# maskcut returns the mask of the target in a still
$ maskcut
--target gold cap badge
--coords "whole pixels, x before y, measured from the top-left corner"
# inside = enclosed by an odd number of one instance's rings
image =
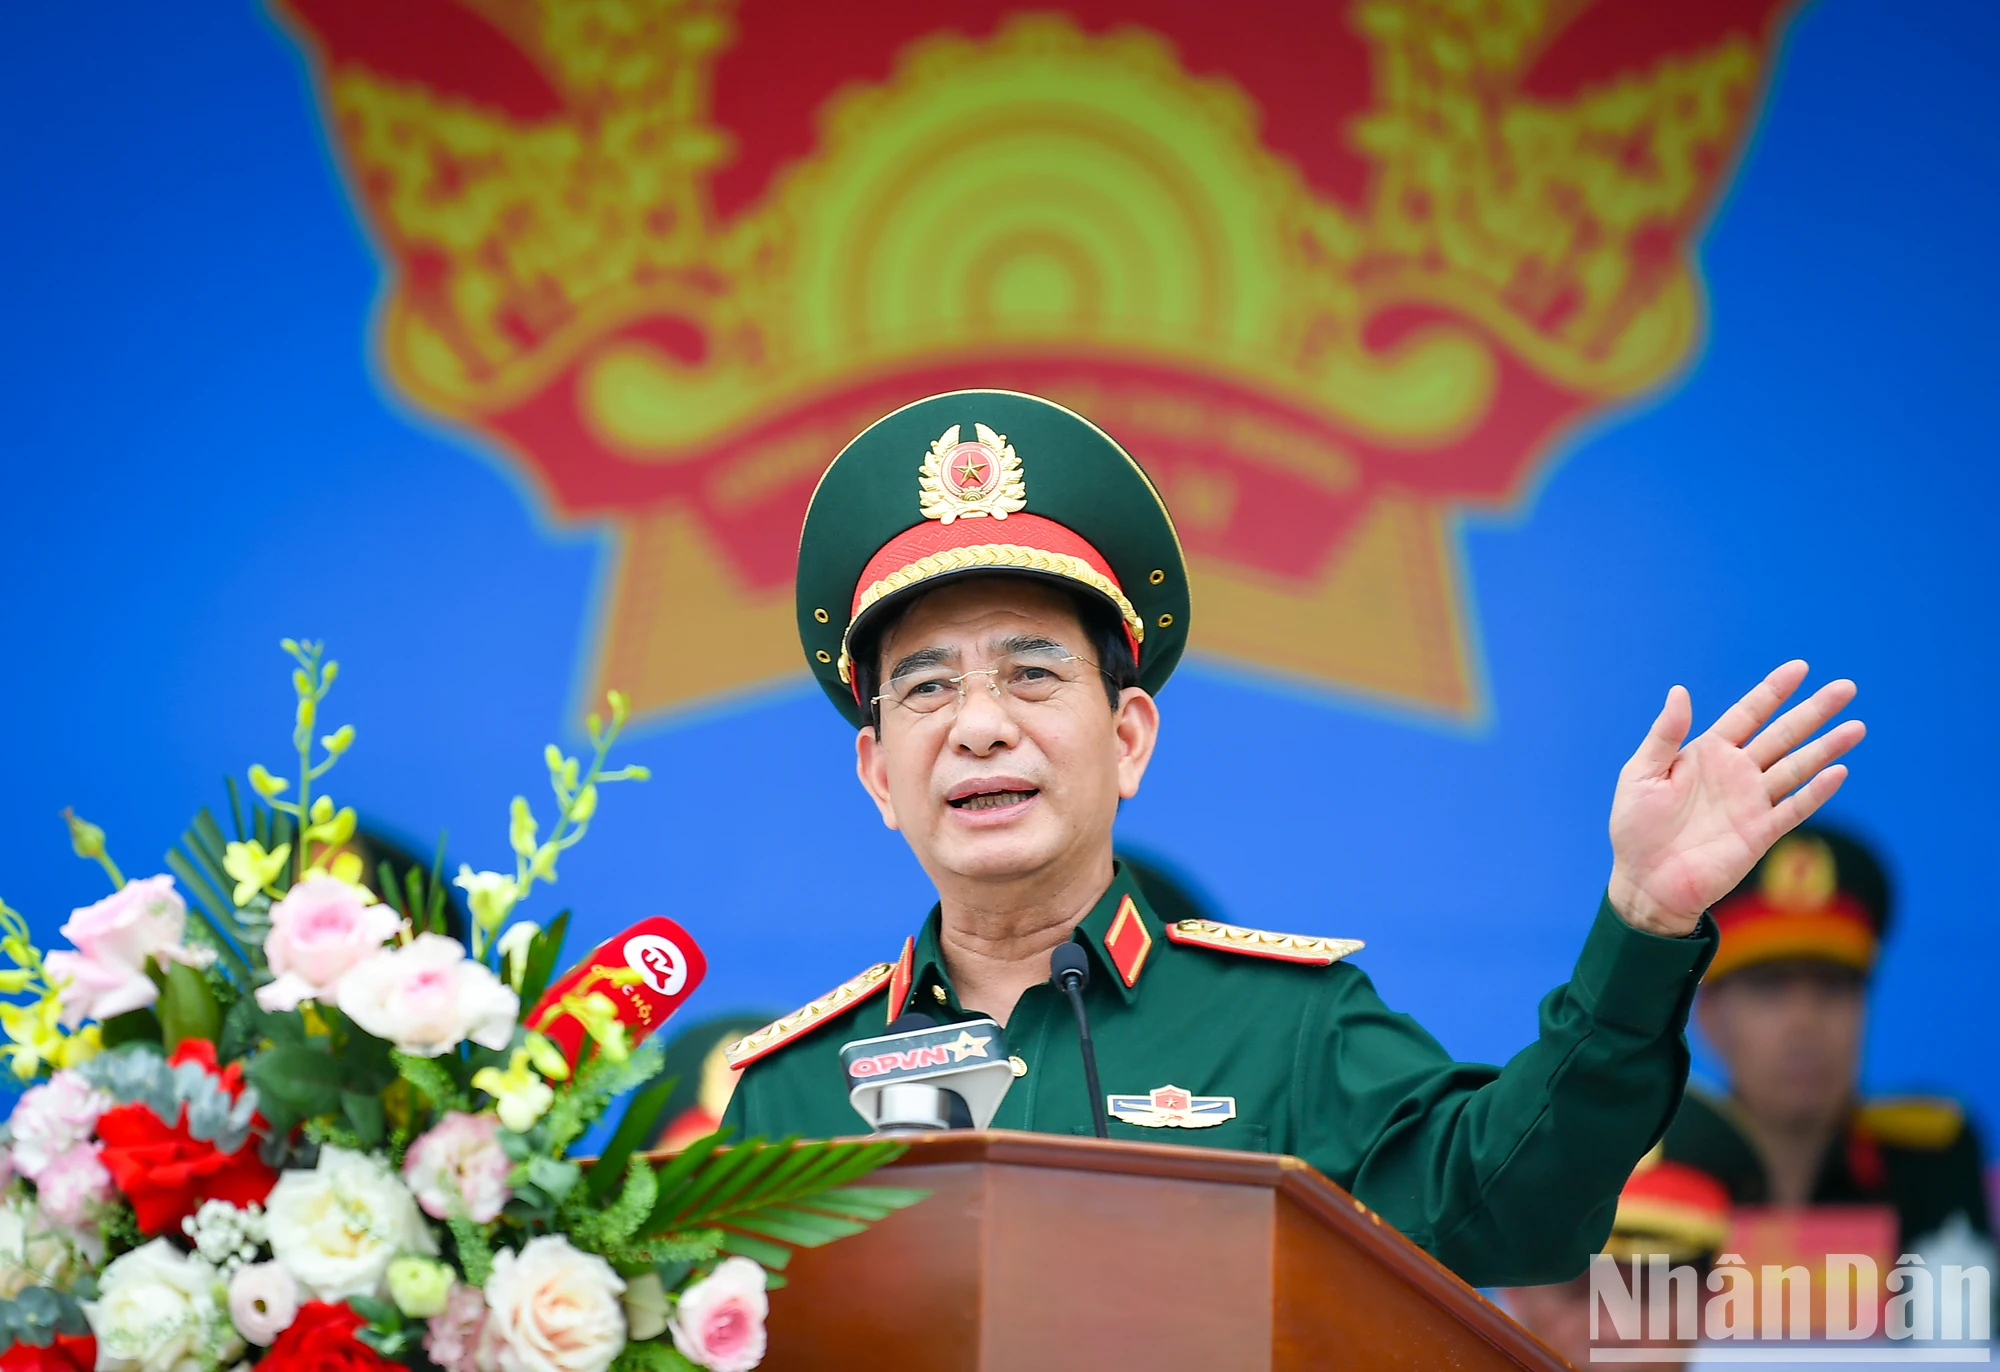
[[[1019,456],[1005,437],[980,422],[974,426],[976,438],[961,442],[961,425],[952,425],[931,445],[922,465],[920,476],[920,506],[923,516],[949,526],[956,519],[990,516],[999,520],[1026,507],[1025,488]]]
[[[1823,907],[1831,900],[1838,886],[1836,862],[1830,847],[1820,839],[1807,835],[1795,835],[1782,840],[1766,860],[1760,883],[1764,897],[1776,909],[1791,911],[1813,910]]]

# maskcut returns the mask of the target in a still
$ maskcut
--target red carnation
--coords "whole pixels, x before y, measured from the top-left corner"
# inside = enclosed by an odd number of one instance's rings
[[[100,1157],[121,1192],[131,1201],[141,1233],[152,1236],[174,1229],[206,1200],[219,1199],[240,1207],[264,1201],[278,1176],[257,1157],[255,1139],[247,1139],[236,1152],[224,1154],[212,1143],[194,1139],[187,1131],[185,1105],[171,1129],[146,1105],[136,1103],[113,1108],[98,1119],[97,1133],[104,1146]],[[214,1044],[206,1040],[184,1040],[169,1059],[170,1066],[194,1061],[216,1077],[233,1098],[242,1091],[242,1064],[218,1071]]]
[[[302,1305],[294,1322],[281,1333],[257,1365],[259,1372],[406,1372],[402,1365],[386,1359],[354,1337],[354,1331],[363,1325],[363,1319],[347,1305],[313,1302]]]
[[[96,1365],[96,1344],[92,1335],[58,1335],[48,1348],[17,1342],[0,1355],[0,1372],[92,1372]]]

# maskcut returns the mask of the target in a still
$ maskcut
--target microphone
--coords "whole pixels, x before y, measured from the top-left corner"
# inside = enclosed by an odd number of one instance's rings
[[[1105,1099],[1101,1091],[1094,1049],[1082,995],[1089,982],[1089,967],[1087,954],[1081,946],[1072,941],[1060,945],[1051,952],[1051,981],[1067,995],[1078,1026],[1085,1081],[1096,1137],[1108,1139],[1108,1127],[1105,1110]]]
[[[955,1127],[953,1104],[961,1105],[970,1127],[983,1129],[990,1123],[1014,1079],[999,1024],[987,1017],[939,1025],[927,1015],[911,1011],[896,1019],[886,1035],[847,1043],[839,1050],[852,1105],[875,1132],[888,1134],[939,1131]]]
[[[611,1000],[628,1032],[628,1042],[636,1046],[675,1013],[703,981],[707,968],[704,954],[687,931],[666,916],[653,916],[637,923],[593,949],[582,961],[551,983],[533,1008],[520,1018],[523,1026],[541,1032],[558,1046],[572,1067],[578,1063],[586,1035],[585,1026],[563,1006],[564,997],[601,993]]]

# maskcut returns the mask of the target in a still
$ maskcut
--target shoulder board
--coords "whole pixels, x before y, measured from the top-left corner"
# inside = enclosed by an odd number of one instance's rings
[[[1942,1150],[1957,1140],[1965,1127],[1963,1109],[1957,1102],[1941,1097],[1901,1097],[1864,1102],[1858,1109],[1863,1130],[1876,1140],[1892,1147],[1930,1151]]]
[[[780,1047],[805,1035],[821,1024],[874,994],[887,985],[895,966],[889,963],[879,963],[816,999],[729,1045],[723,1052],[729,1067],[739,1070]]]
[[[1364,941],[1277,933],[1206,920],[1186,919],[1167,925],[1164,933],[1170,942],[1274,960],[1311,965],[1330,965],[1364,948]]]

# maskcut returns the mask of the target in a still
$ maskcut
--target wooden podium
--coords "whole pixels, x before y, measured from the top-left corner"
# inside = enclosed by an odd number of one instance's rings
[[[928,1372],[1043,1372],[1055,1369],[1144,1369],[1149,1372],[1321,1369],[1565,1369],[1568,1365],[1472,1289],[1308,1165],[1292,1157],[990,1130],[922,1136],[876,1181],[930,1190],[932,1196],[848,1240],[794,1255],[786,1287],[773,1293],[766,1372],[920,1368]]]

